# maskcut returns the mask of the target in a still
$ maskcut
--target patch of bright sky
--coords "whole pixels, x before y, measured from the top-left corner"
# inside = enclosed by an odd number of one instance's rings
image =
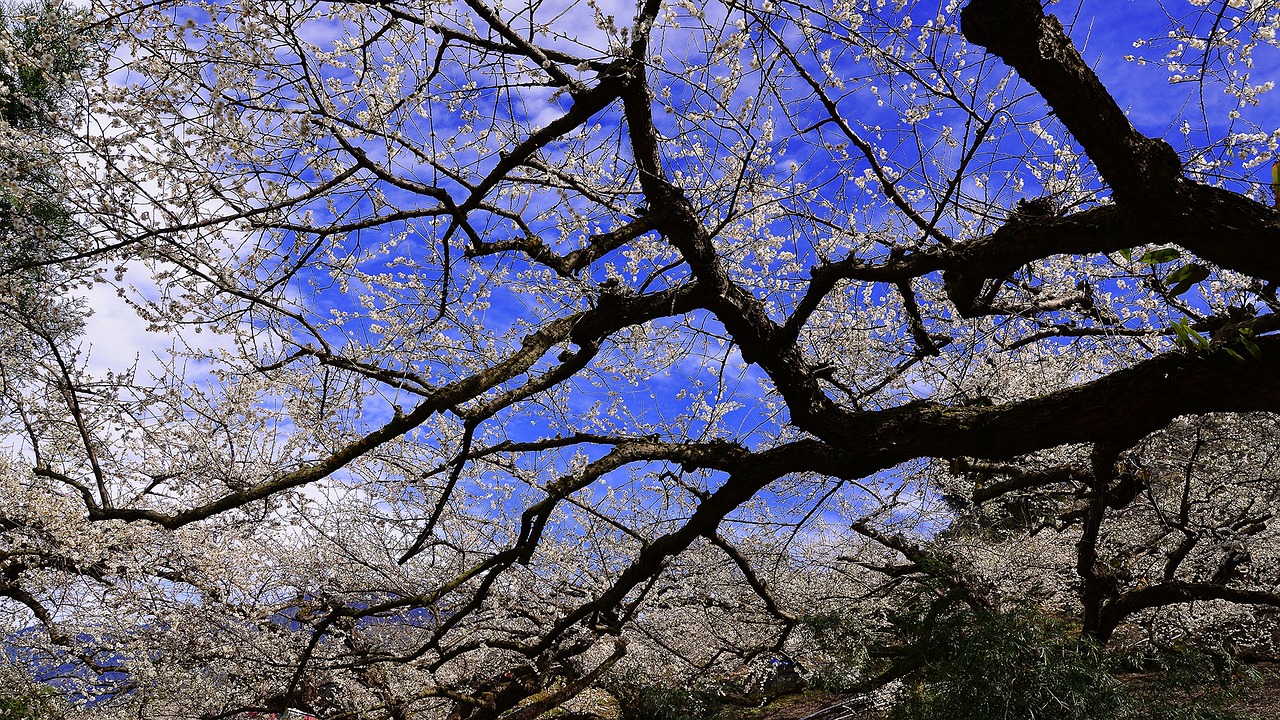
[[[1181,59],[1190,66],[1181,70],[1164,67],[1168,52],[1179,45],[1189,46],[1188,36],[1206,36],[1216,23],[1219,31],[1229,38],[1248,40],[1234,25],[1249,12],[1256,23],[1262,16],[1280,17],[1280,9],[1267,2],[1230,3],[1239,7],[1222,7],[1222,2],[1199,6],[1185,1],[1157,2],[1090,0],[1056,5],[1051,9],[1062,17],[1074,41],[1139,131],[1168,140],[1188,161],[1187,150],[1222,143],[1227,134],[1260,131],[1271,139],[1260,143],[1262,151],[1273,150],[1280,135],[1280,99],[1275,90],[1260,95],[1258,104],[1242,103],[1211,78],[1203,84],[1194,80],[1201,60],[1209,75],[1249,74],[1251,86],[1280,80],[1280,46],[1263,41],[1253,52],[1251,68],[1235,61],[1239,57],[1220,46],[1206,53],[1190,48]],[[1249,183],[1270,184],[1269,167],[1241,163],[1237,157],[1233,166],[1216,168],[1227,187],[1240,193],[1250,190]],[[1214,153],[1227,162],[1233,161],[1228,153]],[[1231,111],[1238,110],[1240,118],[1230,118]]]

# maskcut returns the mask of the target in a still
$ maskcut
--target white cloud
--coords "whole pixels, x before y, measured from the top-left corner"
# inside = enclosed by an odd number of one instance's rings
[[[96,375],[109,371],[121,372],[137,364],[140,372],[160,371],[156,357],[167,355],[173,341],[172,337],[148,330],[148,325],[118,293],[116,288],[103,284],[99,284],[78,293],[92,313],[86,320],[84,341],[89,371]]]

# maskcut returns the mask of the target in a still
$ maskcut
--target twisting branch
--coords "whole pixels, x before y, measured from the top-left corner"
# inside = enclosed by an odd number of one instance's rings
[[[764,603],[767,610],[784,623],[784,627],[788,627],[798,621],[795,615],[783,609],[768,585],[753,569],[748,558],[718,533],[711,533],[707,537],[714,545],[722,550],[737,566],[751,587]]]

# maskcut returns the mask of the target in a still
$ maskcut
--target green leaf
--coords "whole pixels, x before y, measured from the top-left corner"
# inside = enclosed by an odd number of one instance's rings
[[[1223,347],[1222,350],[1231,357],[1235,359],[1240,361],[1244,361],[1244,358],[1238,353],[1232,349],[1227,347]]]
[[[1174,323],[1171,327],[1175,334],[1175,343],[1181,347],[1189,349],[1193,344],[1189,336],[1190,330],[1185,324],[1184,326],[1185,318],[1177,323]]]
[[[1246,333],[1243,328],[1240,333],[1240,343],[1255,359],[1262,360],[1262,354],[1260,349],[1253,340],[1249,337],[1249,333]]]
[[[1190,263],[1175,270],[1166,277],[1165,283],[1173,286],[1169,289],[1175,297],[1189,291],[1193,286],[1207,278],[1210,273],[1208,269],[1198,264]]]
[[[1180,347],[1189,351],[1204,349],[1210,348],[1210,340],[1198,332],[1192,329],[1188,323],[1187,318],[1184,317],[1169,327],[1175,334],[1175,343]]]
[[[1147,252],[1139,258],[1139,262],[1153,265],[1171,261],[1180,257],[1180,253],[1177,249],[1171,248],[1166,248]]]
[[[1127,261],[1131,261],[1133,254],[1133,248],[1125,248],[1120,250],[1119,249],[1119,254]]]

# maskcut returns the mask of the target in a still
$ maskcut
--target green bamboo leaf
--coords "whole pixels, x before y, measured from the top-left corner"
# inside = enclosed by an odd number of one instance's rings
[[[1174,324],[1170,327],[1175,334],[1175,343],[1179,346],[1185,349],[1190,349],[1193,345],[1189,335],[1190,331],[1188,327],[1184,324],[1185,318]]]
[[[1167,248],[1150,251],[1144,254],[1139,258],[1139,262],[1153,265],[1171,261],[1180,257],[1180,253],[1177,249],[1171,248]]]
[[[1180,347],[1189,351],[1204,349],[1210,348],[1210,340],[1200,333],[1191,328],[1185,316],[1169,327],[1175,334],[1175,343]]]
[[[1175,297],[1184,293],[1198,283],[1206,279],[1210,273],[1208,269],[1198,264],[1190,263],[1175,270],[1166,277],[1165,284],[1172,285],[1171,292]]]
[[[1240,343],[1255,359],[1262,360],[1262,354],[1260,349],[1257,345],[1243,329],[1240,334]]]

